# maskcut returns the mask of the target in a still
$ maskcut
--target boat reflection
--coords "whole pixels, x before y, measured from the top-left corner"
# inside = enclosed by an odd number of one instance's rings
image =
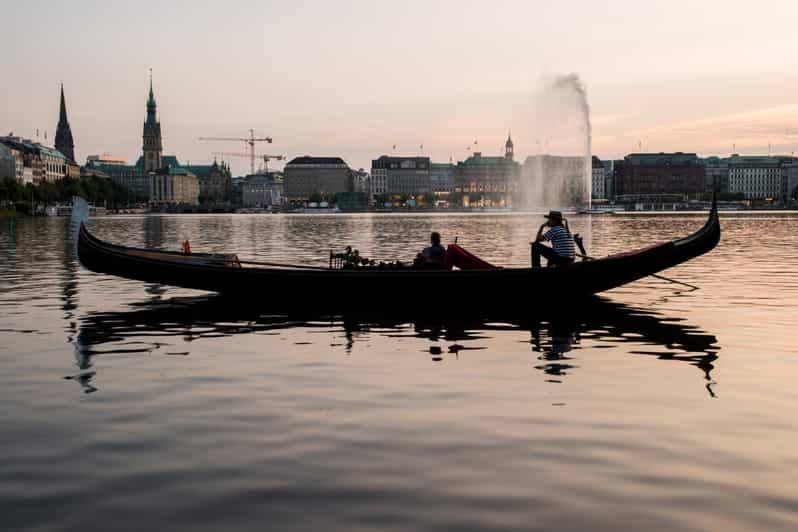
[[[389,337],[407,334],[430,341],[429,351],[433,361],[440,362],[449,356],[458,357],[462,351],[490,349],[491,338],[503,331],[528,331],[535,368],[541,371],[550,382],[558,382],[577,366],[572,355],[587,340],[593,348],[610,347],[628,343],[627,352],[687,363],[700,369],[708,392],[714,397],[712,374],[719,349],[716,338],[694,327],[649,311],[613,302],[599,296],[590,297],[564,309],[547,309],[544,317],[529,311],[496,310],[477,313],[452,310],[430,312],[355,310],[342,313],[309,312],[299,309],[274,311],[262,306],[250,307],[223,297],[211,296],[148,301],[138,304],[131,310],[119,312],[92,312],[82,318],[75,341],[77,362],[84,378],[80,382],[87,390],[94,391],[92,359],[97,356],[120,354],[191,354],[188,345],[179,353],[167,353],[161,348],[169,343],[169,338],[180,337],[186,343],[203,339],[303,328],[330,330],[330,326],[343,331],[345,342],[331,344],[332,349],[350,353],[357,342],[376,336]]]

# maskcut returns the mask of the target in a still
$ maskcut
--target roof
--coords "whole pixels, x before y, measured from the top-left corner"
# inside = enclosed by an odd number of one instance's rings
[[[315,157],[306,155],[294,158],[294,159],[287,163],[287,165],[346,165],[345,161],[339,157]]]
[[[766,165],[779,165],[783,162],[781,158],[766,156],[745,156],[733,155],[727,159],[730,165],[731,164]]]
[[[427,162],[431,159],[429,157],[419,156],[393,156],[383,155],[374,161],[393,162],[410,161],[423,162]]]
[[[56,149],[44,146],[40,144],[36,144],[37,149],[42,153],[55,157],[62,158],[66,159],[66,156]]]
[[[38,152],[57,157],[66,159],[66,156],[55,148],[45,146],[39,143],[28,140],[15,137],[0,137],[0,141],[5,145],[24,152],[29,153]]]
[[[475,166],[512,165],[516,164],[515,162],[504,156],[484,156],[478,152],[473,155],[464,161],[459,162],[458,165]]]
[[[143,176],[144,174],[143,168],[129,165],[107,164],[93,160],[88,160],[85,166],[87,168],[100,171],[110,176],[121,175],[139,174]]]
[[[624,160],[629,163],[636,165],[669,164],[679,164],[692,163],[703,164],[703,161],[698,157],[696,153],[685,153],[681,152],[667,153],[662,152],[658,153],[635,153],[627,155]]]
[[[184,167],[176,166],[166,166],[167,173],[170,175],[185,175],[192,176],[196,177],[191,171]]]
[[[213,164],[209,165],[185,165],[181,167],[186,169],[196,176],[202,178],[206,178],[211,176],[213,172],[217,172],[222,175],[227,175],[228,173],[225,167],[221,166],[218,164]]]
[[[178,160],[176,156],[172,155],[165,155],[161,157],[162,166],[167,166],[180,167],[181,165]],[[140,168],[144,168],[144,159],[142,154],[138,159],[135,166]]]

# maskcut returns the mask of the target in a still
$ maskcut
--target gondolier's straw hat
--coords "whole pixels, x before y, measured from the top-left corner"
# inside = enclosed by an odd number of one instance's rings
[[[563,217],[561,212],[552,210],[546,215],[544,215],[545,218],[556,221],[562,221]]]

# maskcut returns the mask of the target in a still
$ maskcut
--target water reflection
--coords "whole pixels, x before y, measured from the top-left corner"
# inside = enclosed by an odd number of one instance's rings
[[[343,314],[315,313],[298,310],[276,312],[260,307],[248,307],[219,295],[148,301],[136,304],[132,310],[117,312],[92,312],[81,319],[75,344],[78,366],[87,379],[80,381],[87,391],[95,391],[89,382],[94,375],[92,358],[99,355],[160,353],[170,337],[189,342],[205,339],[275,331],[289,336],[291,329],[314,329],[334,336],[343,332],[344,342],[332,340],[330,346],[349,355],[357,341],[370,342],[377,337],[389,342],[395,337],[410,336],[431,342],[428,348],[432,362],[443,362],[447,356],[457,360],[463,351],[489,351],[497,348],[497,336],[506,332],[528,332],[528,340],[522,334],[518,341],[529,342],[534,359],[533,366],[544,374],[549,382],[559,382],[577,368],[574,352],[587,343],[594,349],[623,346],[627,352],[655,357],[660,360],[685,362],[700,369],[710,395],[714,396],[712,375],[719,348],[715,337],[678,320],[597,297],[588,298],[567,309],[549,309],[544,316],[530,312],[494,311],[478,314],[451,311],[447,314],[433,314],[379,311],[349,312]]]

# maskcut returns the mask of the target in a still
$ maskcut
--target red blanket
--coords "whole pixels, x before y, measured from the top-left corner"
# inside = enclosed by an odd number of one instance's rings
[[[473,270],[496,269],[500,269],[500,267],[495,266],[483,260],[469,252],[457,244],[450,244],[447,248],[445,257],[446,265],[450,267],[455,266],[463,270]]]

